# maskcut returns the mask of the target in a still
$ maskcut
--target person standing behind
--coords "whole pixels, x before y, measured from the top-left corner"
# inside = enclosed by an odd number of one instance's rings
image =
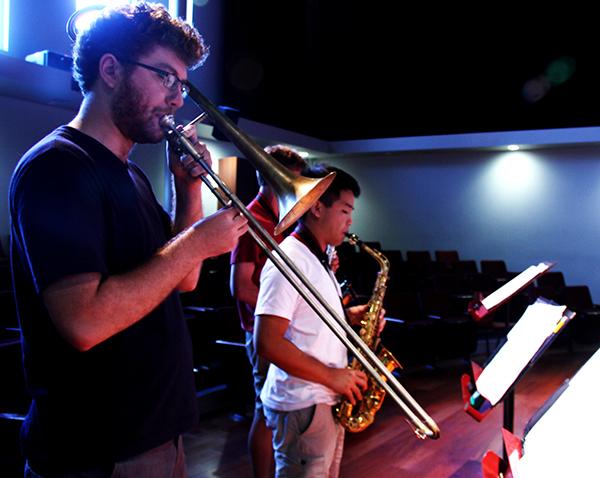
[[[255,343],[259,355],[271,362],[261,396],[267,425],[272,429],[276,466],[276,476],[338,476],[343,448],[344,430],[334,419],[331,408],[342,396],[354,403],[362,398],[361,390],[367,387],[367,378],[363,371],[347,369],[347,350],[338,338],[304,300],[271,261],[267,261],[261,275],[259,294],[256,307]],[[338,317],[344,317],[339,286],[330,268],[326,250],[328,245],[337,246],[343,241],[351,225],[355,199],[360,193],[359,185],[352,176],[336,168],[314,167],[302,173],[307,176],[322,177],[332,170],[338,173],[327,190],[300,220],[294,232],[281,243],[281,248],[325,299],[336,310]],[[365,305],[347,308],[345,313],[352,324],[358,324],[366,309]]]
[[[254,476],[261,478],[271,477],[274,473],[274,463],[271,432],[265,423],[260,395],[267,373],[269,362],[256,354],[253,341],[254,314],[260,281],[260,274],[267,258],[265,253],[248,233],[241,237],[231,256],[231,279],[230,283],[232,295],[236,300],[242,327],[246,334],[246,350],[252,369],[255,394],[255,407],[253,419],[249,434],[248,444]],[[280,244],[285,235],[274,236],[274,229],[278,222],[279,210],[277,198],[272,189],[257,171],[257,179],[259,186],[259,193],[248,206],[249,210],[263,228]],[[266,146],[265,151],[294,174],[298,175],[306,166],[306,162],[295,150],[282,145]]]
[[[207,52],[197,30],[170,15],[162,5],[138,3],[105,10],[89,28],[80,34],[74,47],[74,73],[84,96],[78,115],[67,125],[57,128],[28,151],[19,161],[10,183],[11,261],[22,340],[25,375],[32,402],[21,432],[22,449],[26,459],[25,476],[33,478],[67,476],[104,477],[187,477],[181,434],[194,426],[198,415],[194,384],[191,343],[177,292],[195,289],[203,259],[230,251],[247,228],[247,222],[234,209],[223,210],[202,220],[200,171],[190,157],[180,157],[172,147],[168,153],[177,201],[173,223],[156,199],[147,178],[128,158],[135,143],[159,143],[165,136],[158,122],[163,115],[174,114],[183,104],[188,69],[201,63]],[[184,132],[209,163],[210,154],[192,129]]]

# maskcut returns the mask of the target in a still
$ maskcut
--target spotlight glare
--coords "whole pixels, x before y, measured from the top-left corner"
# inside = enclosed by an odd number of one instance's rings
[[[66,28],[69,38],[74,42],[75,42],[77,35],[81,32],[87,29],[94,20],[107,5],[95,3],[95,4],[88,5],[75,11],[70,17],[67,22]]]
[[[507,146],[507,150],[512,151],[517,151],[521,148],[519,146],[515,144],[512,144]]]

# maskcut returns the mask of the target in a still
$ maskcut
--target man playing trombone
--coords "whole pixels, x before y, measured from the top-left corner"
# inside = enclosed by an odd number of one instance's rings
[[[347,349],[271,262],[267,261],[262,273],[256,309],[255,339],[258,353],[271,363],[261,395],[267,424],[272,430],[277,476],[338,476],[342,456],[344,431],[334,420],[331,408],[342,396],[354,403],[362,399],[361,391],[367,387],[367,377],[363,371],[347,369]],[[344,316],[339,286],[330,268],[326,249],[328,245],[340,245],[351,225],[355,199],[360,193],[359,184],[348,174],[338,169],[317,167],[302,174],[320,178],[333,169],[337,174],[328,189],[300,220],[294,232],[282,242],[280,247],[341,317]],[[345,310],[351,322],[357,323],[365,311],[364,305]]]
[[[189,160],[170,149],[169,163],[174,179],[177,202],[173,223],[158,203],[144,174],[128,157],[135,143],[158,143],[165,137],[158,120],[182,107],[188,69],[201,63],[207,52],[196,29],[171,17],[162,5],[140,3],[107,10],[78,38],[74,50],[74,72],[84,96],[78,115],[67,125],[56,129],[25,154],[17,166],[10,185],[12,264],[18,312],[22,331],[26,381],[33,400],[22,430],[22,447],[27,461],[26,476],[107,476],[140,477],[186,476],[181,435],[195,424],[197,414],[190,341],[177,292],[195,289],[203,259],[230,251],[247,228],[247,220],[229,208],[202,220],[200,171]],[[210,154],[191,130],[184,132],[209,163]]]

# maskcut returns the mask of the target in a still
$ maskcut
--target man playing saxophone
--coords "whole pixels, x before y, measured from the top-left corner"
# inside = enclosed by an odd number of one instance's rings
[[[246,352],[252,367],[253,381],[256,397],[254,414],[248,440],[248,444],[254,476],[258,478],[272,477],[274,473],[274,464],[271,431],[265,424],[260,396],[270,363],[258,356],[255,349],[253,340],[254,314],[260,283],[260,274],[268,257],[248,232],[241,237],[231,256],[231,292],[236,301],[242,327],[246,334]],[[258,171],[256,175],[259,186],[259,192],[252,202],[248,205],[248,209],[267,232],[279,243],[284,239],[286,233],[276,236],[274,232],[278,222],[279,210],[276,193]],[[281,145],[266,146],[265,151],[281,164],[297,176],[307,166],[306,162],[294,149]]]
[[[267,424],[272,430],[277,476],[338,476],[343,448],[344,430],[334,419],[331,408],[342,396],[353,404],[361,400],[368,381],[364,372],[347,368],[347,352],[345,347],[271,262],[267,261],[262,273],[260,289],[256,307],[255,340],[258,353],[272,363],[261,395]],[[281,248],[337,312],[342,317],[344,312],[340,297],[340,288],[330,268],[326,250],[328,245],[340,245],[351,225],[355,199],[360,195],[359,185],[353,177],[341,170],[319,166],[303,172],[305,176],[322,177],[331,171],[338,173],[325,193],[300,220],[294,232],[281,243]],[[345,310],[350,323],[358,324],[367,306],[355,306]]]

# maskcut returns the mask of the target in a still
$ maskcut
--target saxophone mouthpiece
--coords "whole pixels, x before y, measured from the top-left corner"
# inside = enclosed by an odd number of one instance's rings
[[[360,245],[362,241],[361,242],[357,235],[353,233],[347,232],[345,234],[348,239],[349,243],[352,245]]]

